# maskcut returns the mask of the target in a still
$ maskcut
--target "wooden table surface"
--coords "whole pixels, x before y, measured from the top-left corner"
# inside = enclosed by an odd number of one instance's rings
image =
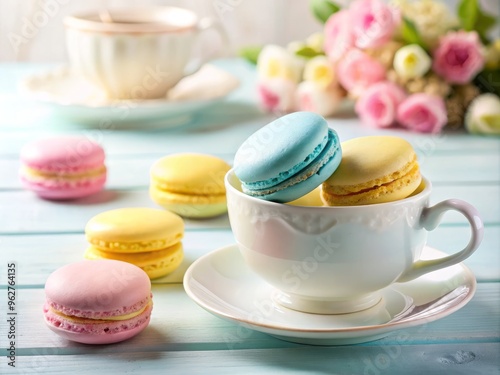
[[[442,319],[392,333],[380,340],[349,346],[315,346],[290,343],[256,331],[245,329],[212,315],[193,302],[184,291],[182,283],[183,274],[189,265],[202,255],[235,242],[226,216],[205,220],[186,220],[185,259],[179,270],[153,284],[154,308],[150,325],[139,335],[127,341],[111,345],[93,346],[70,342],[58,337],[45,326],[42,315],[45,279],[57,268],[70,262],[81,260],[86,246],[83,229],[87,221],[97,213],[114,208],[134,206],[157,207],[148,196],[149,168],[155,160],[168,154],[187,151],[214,154],[231,163],[237,148],[245,138],[273,118],[256,110],[253,67],[240,60],[224,60],[216,63],[237,76],[243,84],[226,99],[193,116],[192,121],[177,128],[151,129],[145,119],[133,130],[80,128],[70,121],[51,117],[46,107],[27,100],[16,89],[21,78],[51,66],[36,64],[0,64],[0,273],[0,346],[2,350],[0,374],[197,374],[278,374],[282,373],[357,374],[500,374],[500,138],[475,136],[462,132],[448,132],[438,135],[422,135],[394,129],[379,131],[362,126],[356,118],[345,116],[328,120],[342,140],[370,134],[396,134],[410,141],[418,153],[423,174],[434,183],[431,203],[448,198],[460,198],[478,207],[485,224],[485,237],[478,251],[464,262],[473,272],[478,282],[477,293],[465,307]],[[84,135],[101,143],[106,150],[109,179],[103,192],[89,198],[68,202],[55,202],[43,200],[22,189],[18,176],[20,147],[27,142],[45,136],[64,133]],[[429,245],[443,251],[453,251],[464,246],[469,238],[468,225],[460,215],[446,214],[440,227],[429,234]],[[8,287],[7,267],[8,263],[16,263],[16,284],[15,367],[9,366],[9,358]]]

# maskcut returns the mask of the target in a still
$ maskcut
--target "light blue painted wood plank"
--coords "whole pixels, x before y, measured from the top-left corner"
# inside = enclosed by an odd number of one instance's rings
[[[84,228],[89,219],[101,212],[122,207],[146,207],[159,208],[149,197],[148,190],[128,191],[105,190],[92,196],[78,200],[61,202],[44,200],[27,191],[8,191],[0,194],[0,205],[3,216],[0,234],[9,233],[20,233],[24,232],[33,233],[55,232],[59,233],[72,232],[83,233]],[[204,229],[227,228],[229,224],[227,215],[225,214],[216,218],[200,220],[185,219],[186,229]]]
[[[46,327],[42,315],[42,308],[45,298],[43,289],[18,289],[17,305],[18,309],[18,344],[19,354],[24,356],[37,355],[40,350],[54,350],[59,355],[164,351],[228,350],[235,351],[252,348],[279,348],[295,346],[303,346],[289,343],[259,332],[245,328],[214,316],[195,304],[186,294],[180,284],[173,285],[154,285],[152,290],[154,306],[150,325],[141,334],[130,340],[114,345],[99,346],[83,345],[62,339]],[[500,283],[484,283],[478,285],[477,293],[468,305],[456,312],[442,319],[415,327],[404,328],[393,332],[383,339],[363,344],[362,347],[377,347],[382,351],[384,346],[405,346],[410,345],[460,343],[463,348],[476,343],[500,342]],[[1,332],[6,332],[7,322],[2,318],[0,325]]]
[[[231,112],[231,107],[226,104],[221,104],[212,107],[201,115],[203,120],[188,127],[183,127],[175,129],[130,131],[87,129],[32,129],[29,133],[17,132],[8,132],[8,137],[0,135],[0,155],[16,156],[25,143],[39,138],[61,134],[74,134],[84,136],[101,144],[109,155],[121,154],[134,155],[148,153],[162,153],[193,151],[216,153],[233,153],[248,136],[275,118],[271,115],[252,112],[241,114],[239,108]],[[500,140],[496,137],[484,137],[467,134],[451,134],[441,137],[424,134],[417,134],[402,130],[386,130],[382,131],[367,128],[361,125],[357,118],[350,119],[330,120],[330,124],[339,134],[341,142],[356,137],[371,135],[395,135],[406,139],[412,144],[422,161],[440,153],[449,153],[457,155],[463,155],[465,149],[469,153],[488,155],[498,155],[500,151]],[[187,137],[190,142],[183,142]]]
[[[106,188],[112,189],[148,188],[150,168],[154,162],[167,154],[154,154],[149,156],[143,155],[133,158],[116,156],[107,158],[106,162],[107,170],[107,175]],[[2,177],[0,180],[0,190],[16,190],[23,189],[19,176],[19,171],[21,163],[18,159],[0,159],[0,171],[2,171]],[[216,154],[216,155],[232,165],[233,155]]]
[[[490,281],[500,281],[500,225],[486,226],[483,240],[480,246],[473,255],[463,262],[472,270],[479,282]],[[463,248],[468,242],[470,238],[470,231],[461,227],[441,227],[433,231],[429,232],[428,241],[428,245],[432,247],[448,253],[451,253]]]
[[[47,277],[58,268],[66,264],[82,260],[88,244],[83,233],[77,234],[35,235],[21,236],[17,235],[9,236],[0,236],[0,247],[3,251],[5,262],[15,262],[19,271],[19,276],[17,282],[17,287],[43,288]],[[187,231],[182,241],[184,252],[184,260],[175,272],[167,276],[153,280],[153,283],[181,283],[185,272],[189,265],[201,256],[213,250],[235,243],[234,237],[231,231],[228,229],[215,231]],[[7,278],[0,279],[0,286],[7,286]]]
[[[240,375],[271,374],[289,374],[378,375],[386,374],[429,375],[451,374],[458,375],[480,375],[497,373],[499,363],[497,355],[500,348],[500,343],[487,343],[483,344],[447,344],[423,346],[418,345],[404,346],[393,346],[385,348],[369,347],[340,347],[332,348],[298,347],[264,350],[263,349],[178,352],[149,352],[125,353],[109,355],[97,353],[83,356],[77,355],[58,356],[49,351],[45,354],[42,350],[38,356],[22,357],[17,370],[7,369],[5,374],[17,374],[21,371],[26,374],[63,374],[94,375],[97,367],[101,373],[138,373],[145,375],[162,373],[191,374],[236,374]]]
[[[87,244],[84,234],[31,235],[27,236],[18,235],[0,236],[0,246],[8,256],[6,261],[16,261],[21,276],[18,281],[19,286],[43,287],[46,279],[51,272],[68,263],[81,260]],[[185,259],[177,271],[170,275],[153,281],[155,283],[180,283],[187,267],[197,258],[215,249],[235,243],[234,237],[231,231],[227,229],[214,231],[187,231],[183,240]],[[500,267],[496,266],[500,264],[500,226],[486,228],[485,238],[479,250],[463,263],[469,266],[479,282],[500,281]],[[468,232],[459,227],[444,227],[435,232],[431,232],[429,236],[429,245],[440,250],[451,252],[463,247],[467,243],[469,236]],[[0,285],[6,286],[6,280],[0,280]]]
[[[494,223],[498,224],[500,221],[500,185],[496,184],[488,186],[441,186],[437,184],[433,187],[430,203],[433,205],[448,199],[460,199],[467,202],[476,207],[485,223]],[[444,214],[443,223],[464,224],[467,222],[462,215],[451,211]]]
[[[84,252],[88,244],[83,233],[81,234],[30,235],[27,236],[19,235],[0,236],[0,246],[6,255],[6,262],[15,261],[20,271],[18,286],[42,287],[50,273],[65,264],[81,260]],[[155,283],[180,283],[187,267],[197,258],[213,250],[235,243],[234,237],[230,229],[213,231],[187,231],[182,241],[184,247],[185,259],[177,271],[170,275],[153,281]],[[487,227],[485,237],[479,250],[464,262],[472,271],[479,282],[500,281],[500,226]],[[429,235],[429,246],[448,252],[455,251],[465,246],[469,238],[469,233],[459,227],[443,227]],[[0,286],[6,286],[7,279],[0,281]]]
[[[142,190],[107,190],[89,197],[75,201],[59,202],[49,201],[40,199],[28,191],[5,191],[0,194],[0,206],[5,218],[0,228],[0,234],[31,232],[37,233],[50,232],[82,232],[85,225],[90,218],[103,211],[124,207],[157,207],[150,199],[147,189]],[[434,187],[431,200],[432,204],[450,198],[458,198],[467,201],[475,206],[481,214],[485,223],[498,223],[500,219],[500,185],[486,186],[462,186],[452,187],[439,185]],[[227,214],[214,219],[202,220],[186,220],[187,228],[226,228],[228,225]],[[444,214],[443,223],[464,225],[466,221],[461,215],[453,212]]]
[[[487,157],[475,154],[459,155],[436,153],[421,161],[421,169],[423,174],[435,184],[457,185],[462,184],[491,184],[496,182],[500,184],[500,153]],[[160,158],[171,153],[166,151],[164,154],[156,153],[139,155],[131,157],[127,155],[112,155],[107,157],[106,164],[108,168],[108,175],[107,188],[126,188],[147,187],[149,183],[149,171],[152,164]],[[20,189],[21,185],[18,175],[20,164],[18,158],[0,158],[0,170],[2,174],[0,181],[0,189]],[[218,152],[213,153],[232,165],[234,153],[225,154]]]

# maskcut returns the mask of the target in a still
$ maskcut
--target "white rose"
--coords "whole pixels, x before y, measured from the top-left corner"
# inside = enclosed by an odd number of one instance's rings
[[[257,63],[257,73],[260,80],[263,81],[270,79],[276,79],[276,78],[288,80],[296,83],[300,82],[304,63],[302,59],[296,56],[285,48],[275,45],[267,45],[262,50],[259,55]]]
[[[336,77],[333,65],[331,61],[325,56],[317,56],[307,61],[304,70],[304,80],[311,82],[321,88],[325,89],[333,84],[337,83]]]
[[[418,78],[426,74],[430,69],[432,62],[430,57],[423,48],[416,44],[412,44],[400,48],[395,54],[393,63],[394,69],[398,75],[405,79]]]
[[[468,107],[465,118],[465,125],[468,131],[472,133],[485,134],[493,134],[500,135],[500,99],[497,95],[490,93],[478,95]]]

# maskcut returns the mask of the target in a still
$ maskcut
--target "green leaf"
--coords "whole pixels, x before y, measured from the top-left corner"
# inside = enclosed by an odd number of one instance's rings
[[[458,16],[460,20],[462,26],[464,30],[469,31],[473,31],[478,19],[479,7],[477,0],[462,0],[458,7]]]
[[[422,39],[420,34],[414,23],[412,21],[405,17],[403,17],[403,21],[402,28],[401,32],[403,40],[406,44],[417,44],[423,48],[425,49],[426,48],[425,44]]]
[[[483,43],[488,44],[488,40],[487,36],[488,32],[496,23],[496,18],[480,11],[479,12],[476,24],[474,29],[477,31],[483,42]]]
[[[477,31],[483,43],[488,43],[487,33],[496,23],[496,18],[493,16],[483,12],[478,1],[479,0],[462,0],[459,5],[458,10],[458,15],[463,29],[467,31]]]
[[[263,47],[261,46],[250,46],[246,47],[240,48],[239,55],[248,61],[253,64],[257,64],[258,58],[261,51]]]
[[[474,80],[474,84],[484,93],[493,93],[500,96],[500,70],[498,69],[491,70],[485,69],[476,76]]]
[[[323,53],[312,48],[308,46],[303,46],[295,51],[295,54],[302,57],[309,59],[314,57],[316,56],[323,55]]]
[[[310,6],[311,10],[314,15],[320,22],[325,23],[331,15],[335,13],[341,9],[340,6],[328,0],[310,0]]]

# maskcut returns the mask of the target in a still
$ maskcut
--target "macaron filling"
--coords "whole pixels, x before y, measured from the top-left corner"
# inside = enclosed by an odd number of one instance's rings
[[[265,196],[292,186],[305,180],[315,174],[320,173],[321,169],[333,159],[339,148],[336,133],[332,130],[328,128],[328,134],[324,138],[320,144],[315,147],[312,153],[307,156],[304,160],[295,165],[287,171],[279,173],[276,177],[261,181],[249,182],[242,182],[242,190],[247,194],[254,196]]]
[[[106,177],[106,167],[102,166],[96,169],[87,171],[82,171],[70,173],[62,172],[49,172],[37,170],[24,166],[21,170],[21,179],[25,182],[37,186],[56,189],[59,188],[73,188],[91,185],[105,181]]]
[[[153,304],[151,302],[135,315],[123,320],[109,319],[92,319],[63,315],[59,312],[55,311],[47,305],[44,306],[45,320],[53,330],[59,331],[61,330],[70,334],[83,335],[81,334],[100,335],[112,335],[122,334],[127,331],[129,335],[133,335],[144,329],[150,319]],[[80,342],[88,342],[83,340]],[[106,341],[108,342],[115,342],[114,341]]]
[[[148,298],[148,303],[143,307],[138,310],[128,313],[121,315],[110,315],[100,319],[83,317],[82,316],[68,315],[60,311],[49,305],[47,308],[53,313],[67,320],[78,323],[94,323],[100,321],[106,322],[109,321],[122,321],[131,319],[136,317],[142,314],[143,312],[152,307],[152,300]]]
[[[101,250],[112,252],[122,252],[133,253],[149,251],[162,250],[174,245],[183,239],[183,233],[179,232],[169,238],[146,241],[135,242],[113,241],[107,241],[97,238],[93,238],[88,235],[87,239],[90,244]]]
[[[400,174],[395,178],[387,182],[376,184],[370,187],[354,191],[350,191],[344,187],[340,191],[323,187],[323,191],[322,195],[325,201],[331,205],[354,205],[374,203],[382,203],[390,201],[394,199],[393,194],[400,195],[402,192],[405,197],[410,195],[417,189],[420,184],[422,179],[418,163],[409,163],[409,169],[404,174]]]

